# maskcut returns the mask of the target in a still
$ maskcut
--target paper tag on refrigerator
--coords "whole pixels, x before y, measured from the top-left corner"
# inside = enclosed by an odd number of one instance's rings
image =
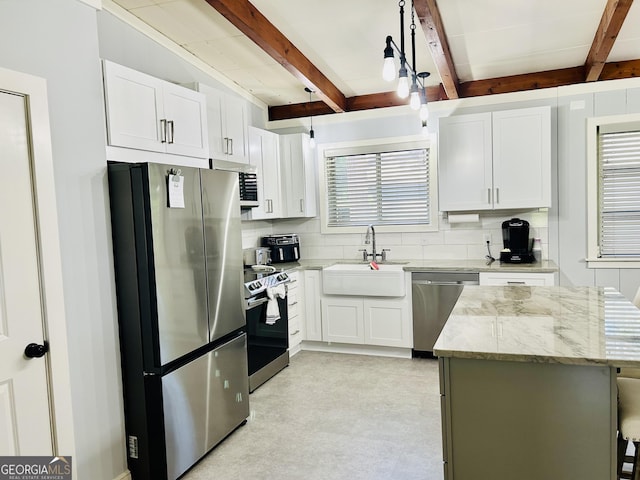
[[[184,176],[171,174],[168,177],[168,204],[169,208],[185,208],[184,197]]]

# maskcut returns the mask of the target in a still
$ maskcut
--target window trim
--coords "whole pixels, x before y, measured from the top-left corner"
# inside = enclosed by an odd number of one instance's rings
[[[612,128],[622,130],[627,129],[632,125],[640,129],[640,114],[628,114],[624,115],[617,115],[587,118],[587,256],[586,260],[588,268],[640,268],[640,259],[632,258],[598,258],[598,242],[599,220],[598,191],[599,178],[598,155],[598,132],[600,127],[604,127],[608,130]]]
[[[327,225],[327,187],[325,165],[326,157],[342,155],[350,155],[398,150],[429,149],[430,215],[431,225],[374,225],[377,232],[405,233],[438,231],[439,212],[438,207],[437,176],[437,148],[434,134],[422,135],[353,141],[318,145],[317,152],[318,163],[317,165],[319,185],[320,207],[320,224],[321,234],[362,234],[363,226],[337,226],[331,227]]]

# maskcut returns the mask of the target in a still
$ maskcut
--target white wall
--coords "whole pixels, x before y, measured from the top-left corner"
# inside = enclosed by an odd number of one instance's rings
[[[625,80],[593,86],[591,92],[587,86],[564,87],[559,89],[558,104],[558,200],[557,204],[558,252],[561,284],[612,286],[632,300],[640,284],[640,269],[589,269],[586,264],[587,246],[586,230],[587,226],[586,145],[586,118],[640,112],[640,81]],[[603,89],[607,86],[619,87],[614,89]]]
[[[78,479],[112,480],[126,470],[119,350],[118,344],[105,165],[104,121],[95,9],[75,0],[2,0],[0,4],[0,66],[47,79],[62,263],[73,409],[73,423],[76,445],[76,455],[73,460],[78,468]]]
[[[531,237],[541,238],[544,258],[548,258],[549,246],[548,211],[506,211],[480,212],[480,223],[449,224],[446,215],[440,215],[439,231],[424,233],[377,233],[377,249],[390,248],[389,258],[401,260],[446,259],[483,259],[487,253],[484,233],[491,235],[491,252],[496,259],[502,246],[501,222],[516,217],[530,221]],[[370,140],[374,143],[381,138],[419,135],[422,129],[418,114],[405,107],[375,111],[314,118],[314,129],[318,142],[330,144],[366,140]],[[272,221],[273,233],[299,233],[301,241],[301,254],[304,259],[341,259],[356,260],[361,258],[358,249],[371,248],[364,244],[365,228],[358,234],[320,234],[320,219],[293,219]],[[438,116],[456,113],[454,106],[433,109],[429,123],[431,130],[436,132]],[[244,249],[258,244],[258,239],[252,236],[251,222],[243,222]],[[272,129],[278,133],[292,133],[304,130],[308,119],[302,119],[299,126],[290,126]],[[521,107],[555,104],[555,99],[525,101]],[[463,109],[463,113],[473,113],[495,109],[492,104]],[[272,122],[272,127],[284,122]]]
[[[491,96],[432,104],[430,130],[437,130],[437,118],[444,116],[550,105],[552,109],[552,206],[548,211],[510,212],[481,212],[481,223],[448,225],[445,219],[441,224],[439,232],[420,234],[378,234],[378,246],[392,249],[391,258],[404,259],[460,258],[469,259],[484,257],[484,233],[488,231],[492,234],[492,252],[496,257],[501,245],[500,222],[516,215],[531,222],[532,236],[542,238],[544,257],[552,259],[560,266],[560,285],[614,286],[631,300],[640,284],[640,269],[588,269],[585,260],[587,252],[586,181],[586,117],[640,112],[640,81],[636,78],[527,92]],[[384,109],[378,118],[365,118],[362,113],[349,122],[343,119],[351,114],[324,119],[320,117],[314,120],[316,136],[321,143],[330,143],[387,137],[417,134],[419,125],[413,112],[389,114]],[[298,232],[301,237],[301,252],[304,258],[359,259],[357,250],[364,247],[364,229],[362,235],[321,235],[319,220],[292,219],[272,222],[272,233]],[[299,121],[273,122],[268,126],[279,133],[292,133],[305,130],[306,120]],[[258,241],[251,236],[250,222],[245,222],[244,247],[252,246]]]

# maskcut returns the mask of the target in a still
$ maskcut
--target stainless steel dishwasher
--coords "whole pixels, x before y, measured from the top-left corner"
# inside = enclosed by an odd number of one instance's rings
[[[433,347],[455,304],[465,285],[479,285],[479,276],[477,272],[432,271],[430,272],[412,272],[412,296],[414,356],[433,356]]]

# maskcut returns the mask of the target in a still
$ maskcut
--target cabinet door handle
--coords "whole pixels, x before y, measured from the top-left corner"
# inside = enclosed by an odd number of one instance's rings
[[[228,139],[229,138],[225,137],[223,139],[223,152],[224,154],[228,154]]]
[[[488,196],[487,197],[487,203],[491,204],[491,188],[488,188],[487,191]]]
[[[166,123],[166,119],[161,119],[160,122],[160,131],[161,143],[166,143],[167,139]]]
[[[500,188],[496,187],[496,203],[499,204],[499,189]]]
[[[229,138],[230,148],[229,154],[232,155],[233,155],[233,139],[231,138]]]
[[[168,136],[168,143],[173,144],[174,142],[174,121],[172,120],[168,121],[167,122],[168,130],[170,133]]]

